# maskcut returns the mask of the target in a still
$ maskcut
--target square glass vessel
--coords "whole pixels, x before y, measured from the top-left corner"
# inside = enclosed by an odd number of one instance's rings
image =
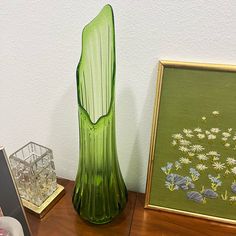
[[[12,171],[21,197],[39,207],[57,188],[57,183],[54,163],[52,150],[48,148],[30,141],[29,143],[24,146],[14,153],[9,157]]]

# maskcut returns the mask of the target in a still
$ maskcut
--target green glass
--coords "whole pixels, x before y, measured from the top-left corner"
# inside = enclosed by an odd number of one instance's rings
[[[82,218],[96,224],[103,224],[109,222],[122,211],[126,204],[127,200],[127,190],[123,180],[118,161],[116,146],[115,123],[115,104],[114,100],[116,63],[115,58],[115,42],[114,19],[112,8],[110,5],[106,5],[102,10],[98,16],[85,26],[82,35],[82,51],[80,60],[77,70],[77,82],[78,100],[80,143],[80,157],[73,198],[74,207]]]

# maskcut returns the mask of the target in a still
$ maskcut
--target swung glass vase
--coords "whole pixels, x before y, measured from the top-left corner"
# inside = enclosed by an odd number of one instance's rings
[[[80,136],[79,140],[80,150],[80,155],[79,166],[75,183],[75,187],[73,197],[73,203],[74,207],[81,217],[92,223],[99,224],[103,224],[111,221],[114,217],[120,213],[125,206],[127,201],[127,190],[123,180],[118,161],[116,146],[115,123],[115,104],[114,100],[115,84],[115,36],[113,12],[110,5],[106,5],[96,18],[95,18],[84,28],[82,36],[82,51],[80,61],[77,70],[77,85],[78,97],[79,119],[79,128]]]

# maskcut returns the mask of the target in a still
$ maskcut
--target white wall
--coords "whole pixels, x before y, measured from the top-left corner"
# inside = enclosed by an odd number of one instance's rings
[[[84,25],[97,15],[107,1],[87,0],[46,0],[0,0],[0,109],[0,144],[4,145],[9,155],[30,140],[40,143],[53,149],[58,176],[74,179],[76,174],[78,159],[78,140],[77,107],[75,72],[80,55],[81,47],[81,33]],[[151,125],[158,60],[163,59],[220,63],[236,64],[236,1],[224,0],[220,1],[170,0],[122,1],[110,0],[115,15],[117,60],[116,101],[117,140],[119,160],[125,181],[129,189],[143,192],[145,187]]]

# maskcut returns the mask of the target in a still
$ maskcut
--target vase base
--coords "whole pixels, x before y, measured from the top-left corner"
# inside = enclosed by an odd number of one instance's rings
[[[128,200],[128,196],[126,193],[125,202],[124,201],[123,206],[118,209],[120,210],[116,209],[118,210],[111,215],[105,215],[96,217],[92,217],[86,214],[83,214],[83,211],[77,210],[74,205],[74,208],[75,210],[81,219],[88,223],[93,224],[100,225],[107,224],[113,221],[115,218],[120,216],[125,208]]]
[[[92,224],[101,225],[111,223],[116,217],[120,215],[120,214],[117,215],[113,217],[104,219],[99,219],[101,220],[97,219],[89,219],[85,217],[83,217],[83,216],[79,214],[80,218],[88,223]]]
[[[83,220],[90,224],[101,225],[111,223],[114,218],[110,219],[106,221],[93,221],[85,219],[84,218],[80,216]]]

